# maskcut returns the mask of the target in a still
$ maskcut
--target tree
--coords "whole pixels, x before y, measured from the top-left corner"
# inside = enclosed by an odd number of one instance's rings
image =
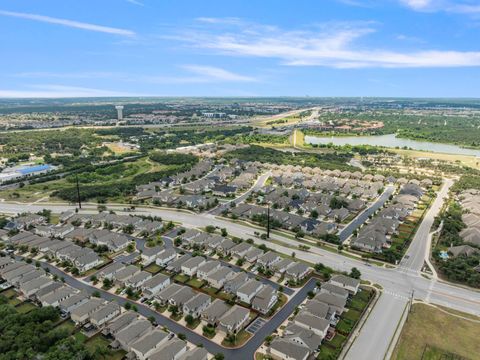
[[[189,314],[185,316],[185,320],[188,325],[192,326],[194,324],[195,320],[195,318],[191,315]]]
[[[98,291],[94,291],[92,294],[93,298],[94,297],[100,298],[101,296],[100,292]]]
[[[271,343],[273,339],[273,336],[272,335],[268,335],[265,339],[265,342],[268,347]]]
[[[207,225],[205,228],[206,232],[209,233],[213,233],[215,230],[215,226],[211,225]]]
[[[355,279],[360,279],[361,275],[360,271],[355,267],[353,267],[350,272],[349,276]]]
[[[155,324],[156,322],[156,320],[154,316],[149,316],[148,319],[152,324]]]
[[[216,355],[215,353],[214,359],[217,360],[224,360],[224,358],[225,358],[223,353],[217,353]]]
[[[221,230],[221,234],[224,238],[225,237],[229,234],[228,233],[226,228],[222,228]]]
[[[132,306],[131,303],[127,302],[126,302],[124,306],[126,310],[131,310]]]
[[[180,340],[186,340],[186,338],[187,338],[185,334],[181,333],[178,333],[177,336]]]

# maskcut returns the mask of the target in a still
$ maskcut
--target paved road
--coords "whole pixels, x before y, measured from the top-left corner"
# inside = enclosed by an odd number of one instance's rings
[[[312,247],[307,251],[295,249],[296,255],[298,259],[314,263],[320,262],[335,269],[342,271],[350,271],[351,267],[356,267],[362,272],[362,278],[380,284],[384,289],[382,301],[374,309],[362,330],[361,335],[353,345],[350,352],[356,355],[356,359],[382,359],[387,350],[387,340],[380,341],[385,338],[390,339],[398,323],[398,319],[403,311],[402,306],[407,302],[413,291],[415,291],[415,298],[428,301],[464,312],[480,315],[480,293],[474,290],[459,287],[438,281],[433,282],[420,276],[417,269],[397,268],[393,269],[383,268],[366,264],[362,261],[346,257],[340,254],[327,251],[317,247]],[[193,214],[171,210],[137,207],[136,212],[142,214],[148,214],[161,217],[165,220],[171,220],[181,222],[186,227],[203,227],[208,224],[227,228],[229,234],[243,238],[248,237],[253,238],[257,244],[264,244],[277,251],[287,254],[292,252],[291,246],[297,247],[303,244],[297,241],[275,233],[270,236],[276,243],[257,238],[254,234],[255,228],[239,223],[217,218],[210,214]],[[72,206],[64,205],[31,204],[31,205],[20,204],[0,203],[0,211],[8,213],[18,213],[28,211],[38,211],[47,207],[56,213],[72,209]],[[375,356],[363,356],[372,345],[375,341]],[[123,205],[108,205],[110,209],[122,211]],[[419,236],[414,239],[411,246],[416,246],[417,241],[426,241]],[[91,205],[86,211],[96,212],[96,205]],[[369,331],[370,336],[362,336],[363,330]]]
[[[385,204],[385,202],[389,200],[390,195],[392,195],[395,189],[393,186],[387,186],[382,194],[371,206],[366,209],[361,213],[352,221],[344,228],[340,231],[338,235],[342,243],[351,236],[355,230],[365,223],[369,216],[373,214]]]
[[[408,270],[421,271],[424,264],[425,259],[428,255],[428,251],[430,247],[428,242],[429,240],[429,234],[435,218],[439,213],[443,205],[445,200],[448,196],[449,189],[453,184],[453,180],[449,179],[445,179],[443,184],[435,199],[431,205],[417,231],[406,254],[400,263],[400,267]]]

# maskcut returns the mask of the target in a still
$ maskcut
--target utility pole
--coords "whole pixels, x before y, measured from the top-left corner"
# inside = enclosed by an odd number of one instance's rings
[[[411,294],[410,301],[409,312],[410,314],[413,304],[414,295],[414,291],[413,289]]]
[[[78,175],[76,175],[76,183],[77,193],[77,197],[79,208],[79,209],[83,208],[81,206],[80,191],[78,177]]]
[[[271,205],[267,204],[267,238],[269,238],[270,232],[270,206]]]

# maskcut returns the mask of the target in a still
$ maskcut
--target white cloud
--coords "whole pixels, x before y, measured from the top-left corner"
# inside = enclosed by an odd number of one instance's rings
[[[76,21],[34,14],[15,12],[0,10],[0,15],[12,17],[20,18],[42,22],[61,25],[73,28],[81,29],[85,30],[98,32],[111,34],[125,36],[134,36],[136,32],[129,30],[98,25]]]
[[[255,78],[239,74],[220,68],[211,66],[193,65],[183,65],[182,68],[192,73],[197,74],[207,81],[220,81],[243,82],[249,82],[256,81]]]
[[[416,11],[433,12],[443,12],[460,14],[473,15],[480,15],[480,6],[477,1],[473,0],[453,1],[455,0],[400,0],[400,3]]]
[[[293,66],[323,66],[339,68],[381,67],[386,68],[457,67],[480,66],[480,52],[472,51],[439,50],[435,49],[425,50],[397,51],[384,48],[375,48],[362,45],[362,39],[375,31],[371,23],[333,23],[318,25],[307,30],[288,31],[269,26],[250,24],[238,24],[229,31],[216,29],[215,24],[210,24],[179,35],[175,39],[188,43],[194,47],[208,50],[225,55],[258,57],[279,59],[282,64]]]
[[[140,6],[144,6],[144,3],[141,2],[136,0],[126,0],[127,2],[132,4],[135,5]]]
[[[20,90],[16,89],[0,89],[0,98],[58,98],[81,97],[94,97],[117,96],[141,96],[138,94],[127,93],[109,90],[88,88],[72,86],[49,84],[43,85],[31,85],[27,87],[27,89]]]
[[[258,81],[256,78],[236,73],[222,68],[211,66],[189,64],[177,66],[186,72],[185,74],[171,75],[166,76],[162,75],[148,74],[150,75],[119,72],[105,72],[99,71],[81,72],[44,72],[40,71],[34,72],[25,72],[12,74],[11,76],[16,78],[43,79],[42,81],[57,81],[54,79],[112,79],[118,81],[133,83],[177,84],[200,83],[248,82],[254,82]]]
[[[416,10],[422,10],[427,8],[433,5],[434,1],[435,0],[400,0],[401,2],[402,3],[407,6]]]

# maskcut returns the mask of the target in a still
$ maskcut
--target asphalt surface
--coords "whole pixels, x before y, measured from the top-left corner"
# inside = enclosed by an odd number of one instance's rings
[[[432,281],[423,277],[419,273],[417,260],[404,267],[405,261],[400,267],[391,269],[368,264],[359,259],[353,259],[334,252],[330,252],[313,246],[307,251],[295,249],[297,259],[315,263],[320,262],[339,271],[350,271],[352,267],[358,268],[362,274],[362,278],[381,285],[384,289],[381,298],[370,315],[358,337],[347,354],[351,359],[383,359],[388,350],[388,345],[394,334],[405,305],[413,292],[415,298],[480,316],[480,293],[472,289],[457,286],[440,281]],[[158,209],[137,207],[135,212],[141,214],[148,214],[161,217],[165,220],[179,221],[186,227],[204,227],[208,225],[212,225],[227,229],[229,234],[243,238],[253,238],[257,244],[265,244],[272,249],[285,254],[290,254],[292,250],[291,246],[297,247],[303,243],[276,233],[270,236],[276,243],[266,240],[262,240],[254,235],[256,228],[240,223],[218,218],[210,214],[195,214],[166,209]],[[28,211],[36,212],[46,208],[50,209],[55,213],[71,210],[73,206],[57,204],[14,204],[5,202],[0,204],[0,211],[8,213],[18,213]],[[423,233],[413,239],[407,254],[413,254],[425,248],[427,239]],[[426,216],[424,221],[435,215],[435,202]],[[123,209],[123,205],[109,205],[108,208],[119,212]],[[83,211],[96,212],[96,205],[92,204],[89,208]],[[424,227],[429,228],[428,223]]]
[[[379,198],[369,207],[362,212],[344,228],[338,233],[341,242],[343,242],[351,236],[355,230],[365,223],[368,218],[385,204],[385,202],[389,200],[390,195],[392,195],[395,189],[393,186],[387,186],[386,188]]]

